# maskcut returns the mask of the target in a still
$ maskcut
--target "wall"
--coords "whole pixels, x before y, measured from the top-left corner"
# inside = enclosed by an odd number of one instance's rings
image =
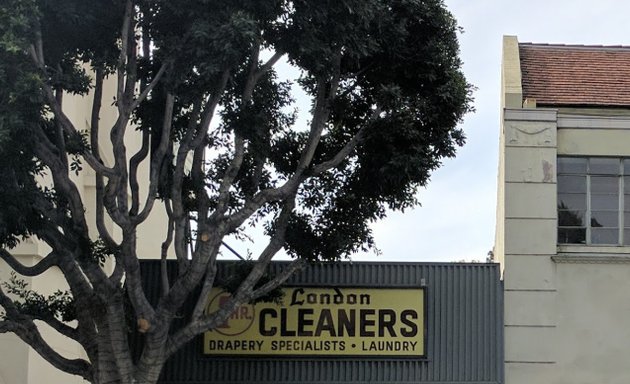
[[[555,363],[553,335],[557,326],[554,311],[554,303],[557,293],[554,278],[554,265],[550,257],[555,254],[556,236],[556,179],[555,175],[556,153],[556,111],[541,111],[534,109],[505,109],[503,122],[504,164],[502,184],[505,192],[503,209],[504,215],[499,222],[502,228],[504,246],[503,265],[504,270],[505,334],[505,359],[506,383],[546,383]]]

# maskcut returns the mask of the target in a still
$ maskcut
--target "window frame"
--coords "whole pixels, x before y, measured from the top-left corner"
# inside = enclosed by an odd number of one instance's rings
[[[630,157],[578,156],[557,156],[557,186],[556,190],[557,236],[557,245],[616,246],[630,246],[630,209],[626,210],[626,200],[630,200]],[[563,176],[574,176],[585,177],[585,198],[584,213],[581,226],[560,226],[561,204],[560,195],[580,194],[580,192],[561,191],[560,182]],[[593,192],[593,178],[600,177],[616,177],[616,210],[603,208],[593,209],[593,197],[598,195],[605,196],[606,193]],[[617,243],[593,242],[593,228],[598,228],[593,223],[593,212],[608,212],[616,212],[616,227],[601,227],[604,229],[608,228],[617,230],[616,237]],[[602,159],[615,160],[617,164],[617,174],[592,171],[592,159]],[[560,172],[562,159],[585,159],[585,171]],[[562,230],[578,230],[584,228],[584,242],[561,242]],[[573,211],[581,212],[579,208]],[[571,208],[565,210],[571,213]],[[572,237],[565,235],[564,239]]]

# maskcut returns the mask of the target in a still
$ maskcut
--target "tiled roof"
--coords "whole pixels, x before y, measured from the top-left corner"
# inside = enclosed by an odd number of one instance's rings
[[[538,105],[573,106],[610,106],[621,107],[630,106],[630,46],[586,46],[519,43],[522,78],[523,98],[535,98]]]

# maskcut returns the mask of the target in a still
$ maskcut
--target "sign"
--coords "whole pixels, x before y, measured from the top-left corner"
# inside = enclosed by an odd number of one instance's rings
[[[317,288],[293,287],[283,289],[284,295],[281,303],[268,303],[246,304],[238,308],[224,324],[204,334],[204,354],[232,356],[252,355],[319,356],[348,356],[423,357],[425,353],[425,292],[423,288],[396,289],[381,288]],[[210,294],[206,312],[213,313],[229,300],[229,294],[215,287]]]

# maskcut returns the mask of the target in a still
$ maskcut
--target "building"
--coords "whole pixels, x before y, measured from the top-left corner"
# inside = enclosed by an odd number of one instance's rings
[[[519,43],[516,37],[508,36],[503,39],[502,100],[496,241],[494,253],[504,270],[505,384],[538,383],[629,383],[630,377],[627,362],[630,350],[630,161],[630,47],[576,46]]]

